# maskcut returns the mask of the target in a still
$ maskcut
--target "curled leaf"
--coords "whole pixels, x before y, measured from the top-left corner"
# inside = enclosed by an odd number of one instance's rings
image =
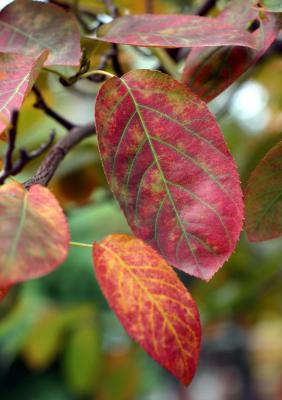
[[[68,252],[69,236],[67,221],[56,199],[48,189],[39,185],[32,186],[30,190],[26,191],[23,186],[17,183],[13,182],[0,187],[0,217],[1,221],[0,228],[0,287],[27,280],[44,275],[50,272],[60,265],[64,260]]]
[[[250,178],[246,191],[245,199],[246,221],[246,228],[249,240],[255,242],[271,239],[282,236],[282,155],[282,142],[280,142],[270,150],[254,170]]]
[[[242,226],[242,195],[238,175],[232,157],[227,148],[217,123],[205,104],[186,88],[168,75],[156,71],[136,70],[126,74],[121,78],[111,78],[101,88],[96,101],[96,121],[99,147],[104,168],[109,184],[120,204],[129,224],[135,235],[146,241],[164,257],[168,263],[192,275],[209,280],[229,257],[234,248]]]
[[[17,110],[20,108],[26,96],[30,91],[40,72],[40,70],[48,56],[48,52],[46,49],[38,58],[31,56],[26,56],[21,54],[7,53],[0,53],[0,135],[6,127],[8,125],[12,111]]]
[[[93,243],[93,253],[96,276],[103,292],[110,305],[117,315],[127,332],[160,364],[167,369],[185,384],[189,384],[194,375],[198,360],[200,344],[201,330],[199,316],[196,304],[175,273],[153,249],[139,239],[125,235],[110,235],[100,243]]]
[[[38,56],[45,49],[49,49],[49,56],[45,64],[48,65],[66,65],[75,66],[80,64],[81,53],[80,46],[80,35],[78,26],[72,14],[59,7],[52,4],[45,4],[41,2],[36,2],[28,0],[17,0],[5,8],[0,13],[0,51],[18,53],[26,55]]]
[[[181,81],[206,102],[211,100],[219,94],[229,86],[245,72],[256,63],[270,46],[277,36],[281,28],[281,21],[276,15],[266,14],[261,18],[258,10],[252,7],[252,0],[236,0],[229,5],[220,15],[216,20],[219,25],[227,23],[232,23],[240,29],[245,30],[252,28],[256,30],[252,34],[253,39],[255,40],[257,49],[252,49],[240,46],[224,47],[220,46],[212,49],[192,49],[187,58],[181,77]]]
[[[100,27],[97,31],[97,39],[112,43],[134,45],[132,46],[177,48],[178,47],[200,47],[224,45],[237,45],[251,47],[255,47],[255,42],[250,34],[229,24],[219,24],[218,21],[212,18],[189,15],[164,15],[142,14],[144,15],[126,16],[120,17],[115,19],[111,22]]]

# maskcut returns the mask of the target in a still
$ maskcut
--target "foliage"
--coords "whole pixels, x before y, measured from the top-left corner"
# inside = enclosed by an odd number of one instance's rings
[[[100,19],[101,5],[94,2],[51,1],[44,3],[27,0],[16,0],[0,12],[0,137],[6,147],[0,180],[3,185],[0,189],[0,299],[4,299],[11,285],[45,275],[59,267],[67,257],[69,245],[93,250],[93,262],[98,284],[126,331],[159,363],[185,384],[190,383],[196,370],[200,351],[201,327],[197,304],[170,266],[208,282],[235,250],[243,224],[243,195],[236,165],[225,141],[220,127],[206,104],[226,89],[262,57],[277,37],[281,28],[281,10],[275,2],[233,1],[216,17],[171,14],[125,15],[111,2],[106,2],[101,11],[110,13],[112,21],[103,25]],[[0,337],[14,336],[11,346],[15,353],[26,340],[23,356],[33,368],[44,368],[52,362],[60,348],[63,336],[68,332],[68,347],[64,355],[66,379],[74,392],[84,395],[91,392],[94,374],[99,375],[100,345],[99,324],[87,307],[78,312],[71,307],[55,310],[41,299],[31,312],[29,322],[24,317],[36,291],[28,289],[15,312],[23,327],[20,338],[15,335],[12,318],[0,332]],[[105,214],[110,220],[110,229],[101,226],[99,234],[91,229],[97,216],[86,208],[74,214],[65,207],[66,217],[51,190],[47,186],[67,153],[88,137],[89,143],[77,157],[86,157],[96,131],[100,157],[109,187],[118,201],[129,226],[120,214],[116,222],[111,202],[105,194],[101,194]],[[251,241],[260,241],[282,236],[281,169],[281,141],[270,149],[251,174],[245,194],[246,230]],[[42,154],[52,142],[52,138],[32,153],[20,147],[18,164],[14,162],[15,142],[19,127],[17,112],[24,118],[28,95],[33,90],[36,97],[35,107],[42,110],[68,132],[51,148],[35,173],[25,176],[22,183],[4,181],[27,166],[28,162]],[[53,75],[66,90],[78,90],[85,80],[91,80],[96,85],[103,81],[95,100],[95,123],[78,125],[69,121],[46,103],[45,97],[54,95],[46,90],[42,96],[46,78]],[[160,60],[159,68],[166,72],[130,68],[125,62],[128,72],[124,74],[120,60],[124,43],[142,52],[147,48]],[[208,319],[225,305],[216,303],[215,294]],[[179,83],[178,57],[180,53],[185,64]],[[79,376],[79,365],[85,362],[86,374]],[[248,301],[248,284],[242,290],[242,297]],[[92,69],[93,59],[98,56],[100,60],[98,68]],[[93,245],[81,242],[84,235],[94,241]],[[36,321],[36,330],[29,332],[31,321]],[[253,292],[262,282],[256,276]],[[120,234],[131,230],[135,236]],[[81,255],[81,264],[90,262]],[[94,188],[97,178],[90,175]],[[38,310],[43,310],[44,318],[40,319]],[[57,189],[58,200],[64,203],[63,199]],[[111,395],[104,392],[101,397],[107,399]],[[121,393],[122,400],[132,395]],[[103,228],[108,236],[102,240]],[[232,307],[240,307],[234,300]],[[271,270],[278,267],[274,261]],[[81,49],[80,39],[86,48]],[[71,243],[67,218],[70,225]]]

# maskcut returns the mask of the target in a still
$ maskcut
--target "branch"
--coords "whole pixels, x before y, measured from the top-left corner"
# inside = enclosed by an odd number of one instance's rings
[[[17,110],[12,113],[11,122],[11,127],[8,134],[8,147],[6,153],[4,164],[4,172],[10,171],[12,168],[13,163],[12,159],[15,148],[15,144],[17,131],[19,114]]]
[[[34,108],[40,109],[44,111],[44,113],[52,118],[64,127],[69,130],[75,127],[75,125],[60,115],[55,111],[48,106],[43,97],[39,89],[35,86],[34,85],[33,90],[33,91],[36,97],[36,101],[34,104]]]
[[[206,16],[209,12],[216,4],[217,0],[206,0],[204,4],[200,7],[196,13],[196,15],[202,16]]]
[[[13,156],[15,149],[18,121],[18,111],[14,111],[12,115],[11,126],[8,135],[8,145],[5,157],[4,166],[3,170],[0,174],[0,185],[2,185],[8,177],[13,176],[22,171],[24,167],[28,164],[28,162],[38,157],[46,151],[54,141],[55,135],[54,131],[51,133],[48,141],[37,149],[29,153],[23,148],[19,149],[19,153],[20,157],[14,164],[13,160]]]
[[[24,186],[28,189],[35,184],[40,184],[46,187],[52,178],[55,172],[62,161],[70,150],[83,140],[91,135],[95,134],[95,128],[94,124],[88,124],[88,125],[77,127],[72,128],[68,133],[68,134],[58,141],[49,152],[37,171],[33,177],[24,183]]]

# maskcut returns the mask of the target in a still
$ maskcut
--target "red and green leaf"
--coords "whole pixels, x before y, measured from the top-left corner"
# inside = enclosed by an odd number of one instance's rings
[[[69,233],[66,219],[56,199],[48,189],[39,185],[35,185],[27,192],[21,184],[13,182],[0,187],[0,286],[2,287],[44,275],[50,272],[60,265],[67,256],[69,243]]]
[[[9,123],[10,118],[12,111],[20,109],[20,108],[26,96],[30,91],[40,72],[40,70],[48,56],[48,51],[46,50],[37,58],[30,56],[25,56],[20,54],[6,53],[0,53],[0,135]]]
[[[187,290],[169,265],[148,245],[136,238],[125,235],[110,235],[100,243],[93,243],[93,253],[96,276],[103,292],[111,307],[115,312],[128,334],[142,346],[148,354],[185,384],[189,383],[193,378],[197,365],[199,353],[201,334],[200,320],[196,304]]]
[[[38,56],[44,49],[49,49],[49,56],[45,64],[48,65],[68,65],[75,66],[80,64],[81,53],[80,46],[80,36],[79,29],[76,22],[71,13],[67,12],[60,7],[50,4],[45,4],[41,2],[35,2],[24,0],[17,0],[0,12],[0,52],[18,53],[27,55]]]
[[[270,46],[277,36],[281,28],[281,22],[276,15],[266,14],[260,18],[258,10],[252,8],[252,1],[238,0],[238,2],[231,2],[230,6],[225,10],[222,13],[216,20],[219,25],[226,23],[238,24],[236,26],[241,29],[245,29],[249,28],[254,20],[259,21],[260,27],[251,34],[257,45],[257,50],[239,46],[231,47],[219,47],[212,49],[193,49],[188,56],[181,78],[181,81],[206,102],[211,100],[223,91],[259,60],[259,59]]]
[[[97,39],[112,43],[134,45],[132,46],[177,48],[180,47],[200,47],[224,45],[237,45],[251,47],[255,47],[255,42],[253,37],[248,32],[237,28],[229,24],[219,24],[218,21],[212,18],[187,15],[162,15],[144,14],[144,15],[120,17],[111,22],[100,27],[97,32]]]
[[[146,241],[164,257],[168,263],[192,275],[209,280],[229,257],[234,248],[242,226],[242,195],[238,175],[232,157],[227,148],[217,123],[205,104],[181,84],[167,75],[156,71],[138,70],[127,73],[121,78],[111,78],[101,88],[96,101],[96,119],[99,147],[104,168],[108,181],[125,214],[129,224],[135,235]]]
[[[249,240],[256,242],[271,239],[282,236],[282,153],[282,142],[280,142],[270,150],[254,170],[250,178],[246,191],[245,201],[246,219],[246,228]]]

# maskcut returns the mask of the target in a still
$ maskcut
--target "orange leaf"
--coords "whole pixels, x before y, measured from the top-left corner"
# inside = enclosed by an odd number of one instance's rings
[[[50,191],[46,188],[39,185],[35,185],[27,192],[21,184],[13,182],[0,187],[0,286],[2,287],[44,275],[50,272],[60,265],[66,257],[68,251],[69,239],[69,234],[67,222],[62,210],[57,201]]]
[[[127,332],[160,364],[176,376],[182,383],[187,384],[192,380],[197,365],[200,345],[201,329],[199,316],[196,304],[175,273],[162,257],[149,246],[139,239],[125,235],[110,235],[100,243],[93,243],[93,255],[97,279],[108,302],[117,315]]]

